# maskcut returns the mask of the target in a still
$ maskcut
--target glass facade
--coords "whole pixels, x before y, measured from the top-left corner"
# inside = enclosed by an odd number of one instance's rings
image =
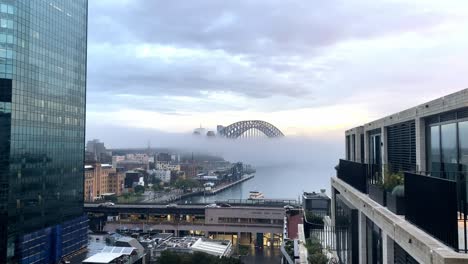
[[[64,230],[67,222],[82,218],[83,212],[83,174],[85,115],[87,32],[87,0],[0,0],[0,217],[0,263],[14,262],[25,263],[50,263],[52,257],[42,257],[38,252],[30,250],[24,241],[33,237],[40,237],[47,233],[46,240],[54,236],[54,230]],[[61,247],[63,232],[51,239],[52,251],[45,246],[40,252],[53,252],[57,256],[68,253]]]
[[[432,176],[433,176],[455,180],[461,179],[461,173],[466,173],[468,164],[468,121],[461,120],[457,121],[453,121],[449,123],[433,124],[428,128],[428,166]]]

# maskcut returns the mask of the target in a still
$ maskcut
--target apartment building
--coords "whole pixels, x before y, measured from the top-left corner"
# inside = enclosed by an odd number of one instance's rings
[[[332,223],[338,230],[346,230],[344,235],[336,236],[336,251],[341,263],[468,263],[467,236],[467,186],[466,175],[468,171],[468,88],[443,97],[353,128],[346,131],[346,159],[341,159],[337,168],[337,177],[332,177],[331,183],[332,199]]]

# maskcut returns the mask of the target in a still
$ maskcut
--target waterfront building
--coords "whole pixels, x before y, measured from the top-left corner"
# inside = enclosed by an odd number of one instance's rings
[[[92,163],[85,165],[85,174],[84,197],[85,201],[90,202],[103,198],[103,195],[119,195],[123,192],[123,188],[125,176],[123,172],[118,171],[109,164]]]
[[[108,179],[107,192],[110,194],[117,196],[121,195],[124,191],[124,187],[125,173],[122,172],[115,169],[111,170],[108,175]]]
[[[331,219],[336,228],[342,231],[341,235],[336,237],[336,247],[341,263],[468,263],[467,236],[467,185],[466,176],[468,165],[468,88],[443,97],[356,127],[346,131],[346,159],[340,160],[336,176],[331,179],[332,202]]]
[[[247,200],[238,200],[241,204],[230,203],[231,207],[227,207],[195,205],[179,205],[175,207],[168,207],[164,205],[149,204],[142,207],[141,205],[122,204],[118,206],[102,207],[95,204],[86,204],[85,207],[91,220],[91,230],[103,230],[109,232],[119,231],[123,226],[129,230],[140,230],[144,232],[169,232],[177,236],[197,235],[217,240],[228,240],[235,244],[278,247],[282,244],[285,213],[284,205],[298,201],[279,201],[265,200],[257,204]],[[105,223],[101,219],[106,219]]]
[[[197,177],[198,171],[197,165],[192,162],[190,163],[184,163],[180,165],[180,170],[184,172],[186,177],[189,178],[195,178]]]
[[[83,214],[83,173],[85,118],[87,40],[87,0],[58,0],[54,1],[0,0],[0,187],[0,263],[57,263],[62,257],[86,246],[87,240],[87,218]]]

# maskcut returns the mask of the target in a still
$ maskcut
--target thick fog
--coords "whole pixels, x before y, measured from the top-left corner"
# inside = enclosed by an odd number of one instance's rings
[[[218,155],[229,161],[240,161],[251,164],[255,166],[277,166],[290,165],[309,166],[316,165],[333,167],[344,154],[344,136],[334,135],[326,138],[322,137],[312,137],[288,136],[281,138],[243,139],[230,139],[192,135],[190,132],[184,133],[167,133],[149,129],[145,129],[121,127],[108,127],[101,129],[87,130],[87,140],[94,139],[99,139],[104,142],[107,148],[146,148],[149,142],[152,148],[167,148],[180,150],[182,152],[187,152],[204,153]]]

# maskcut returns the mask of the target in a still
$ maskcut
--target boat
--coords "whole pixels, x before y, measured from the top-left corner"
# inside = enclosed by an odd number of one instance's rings
[[[253,200],[260,199],[264,199],[264,197],[263,193],[262,193],[258,191],[250,191],[249,198],[247,199]]]

